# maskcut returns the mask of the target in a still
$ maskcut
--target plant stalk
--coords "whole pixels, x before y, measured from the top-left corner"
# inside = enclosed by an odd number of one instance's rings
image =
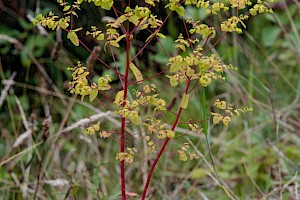
[[[124,107],[126,105],[126,101],[128,90],[128,86],[129,86],[128,82],[128,78],[130,61],[129,53],[130,51],[130,36],[128,33],[126,36],[126,69],[124,79],[124,97],[123,99],[124,101],[122,106]],[[122,200],[126,200],[126,190],[125,171],[125,164],[123,159],[122,161],[120,161],[121,180],[122,196]],[[120,148],[120,152],[123,153],[125,150],[125,131],[126,121],[125,117],[122,117],[121,128]]]
[[[152,165],[147,178],[146,184],[145,184],[142,196],[142,200],[145,200],[147,192],[152,176],[153,173],[157,164],[163,153],[167,145],[170,140],[170,138],[167,138],[164,143],[155,159]],[[180,107],[177,113],[176,118],[171,129],[173,131],[174,131],[179,121],[179,119],[183,109]],[[186,95],[188,92],[189,88],[191,81],[192,80],[188,80],[187,83],[187,85],[185,91]]]

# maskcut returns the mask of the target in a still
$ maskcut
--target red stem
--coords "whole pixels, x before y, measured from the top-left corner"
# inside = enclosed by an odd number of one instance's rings
[[[145,184],[142,196],[142,200],[145,200],[147,192],[151,179],[152,175],[159,160],[167,145],[170,140],[170,138],[167,138],[164,143],[155,159],[152,165],[147,178],[146,184]],[[173,132],[176,127],[179,121],[180,116],[182,111],[182,108],[180,107],[176,116],[176,118],[171,129]],[[188,93],[189,85],[190,87],[191,80],[189,80],[188,79],[187,84],[185,91],[186,95]]]
[[[126,200],[126,193],[125,176],[125,166],[124,161],[123,159],[120,163],[121,171],[121,179],[122,195],[122,199],[125,200]],[[121,153],[124,152],[125,148],[124,149],[125,137],[125,121],[126,121],[124,117],[122,117],[122,121],[121,134],[120,151]]]
[[[125,169],[124,160],[122,160],[121,162],[120,160],[121,177],[121,182],[122,196],[122,200],[126,200],[126,193],[125,176]],[[125,130],[126,120],[123,116],[122,118],[122,121],[121,134],[120,151],[121,153],[124,152],[125,148],[124,147],[125,139],[124,135],[125,137]]]
[[[152,165],[147,178],[146,184],[145,184],[142,196],[142,200],[144,200],[146,196],[147,192],[151,179],[152,175],[157,163],[163,152],[170,139],[171,138],[167,138],[163,145],[154,161],[154,163]]]
[[[126,101],[128,90],[128,86],[129,86],[128,82],[128,78],[130,61],[129,53],[130,49],[130,36],[127,32],[126,37],[126,71],[124,77],[124,97],[123,99],[124,101],[122,105],[123,107],[126,105]],[[121,162],[120,160],[121,180],[122,196],[122,200],[126,200],[126,196],[125,173],[125,169],[124,160],[122,160]],[[120,150],[121,153],[125,151],[125,134],[126,118],[122,116],[121,129]]]

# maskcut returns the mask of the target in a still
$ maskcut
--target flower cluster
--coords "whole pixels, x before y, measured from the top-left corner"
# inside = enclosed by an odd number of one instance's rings
[[[241,109],[234,109],[231,105],[227,105],[226,101],[222,101],[219,99],[217,99],[214,104],[215,107],[219,109],[224,111],[226,113],[222,114],[211,112],[211,113],[213,117],[213,124],[218,124],[222,121],[225,126],[228,126],[232,119],[230,118],[235,115],[233,114],[240,115],[240,113],[248,112],[249,111],[253,111],[253,109],[251,108],[245,107]]]
[[[42,14],[38,14],[34,20],[33,23],[35,25],[40,24],[45,27],[47,27],[50,29],[55,30],[59,30],[60,28],[65,29],[69,26],[70,18],[69,16],[61,18],[58,20],[59,17],[55,15],[54,14],[53,12],[49,12],[48,15],[44,16]]]
[[[179,156],[179,160],[183,161],[187,161],[189,157],[190,161],[191,160],[197,159],[196,160],[200,157],[197,154],[193,153],[192,154],[189,150],[189,143],[184,143],[184,146],[179,150],[178,151]]]
[[[87,76],[88,76],[89,72],[86,71],[86,67],[81,64],[83,63],[78,62],[76,66],[72,67],[69,67],[68,70],[72,71],[72,73],[73,81],[69,81],[69,87],[70,93],[74,93],[82,96],[82,101],[86,95],[89,95],[89,100],[92,101],[97,97],[99,89],[100,90],[108,90],[112,87],[108,84],[112,81],[109,75],[107,75],[104,77],[100,77],[98,80],[98,84],[94,83],[93,82],[90,86]]]
[[[93,135],[97,132],[98,132],[100,137],[103,138],[107,138],[111,136],[111,132],[110,132],[103,130],[101,132],[100,127],[100,120],[99,122],[89,127],[88,126],[84,132],[84,134],[89,135]]]
[[[156,87],[154,83],[150,85],[145,85],[143,88],[143,92],[137,91],[135,93],[137,98],[133,101],[131,103],[128,99],[124,100],[124,90],[119,91],[117,94],[114,103],[120,108],[115,113],[121,116],[121,117],[128,118],[130,119],[132,123],[137,124],[139,123],[139,119],[140,119],[138,111],[142,105],[150,105],[155,106],[154,111],[154,112],[158,110],[166,110],[165,106],[166,102],[162,99],[158,98],[158,94],[149,94],[154,92]]]
[[[126,149],[130,152],[129,153],[125,152],[121,152],[116,154],[116,160],[118,160],[123,161],[123,160],[128,163],[132,163],[134,159],[134,156],[137,151],[135,148],[128,148]]]
[[[204,56],[199,52],[195,51],[184,57],[180,55],[173,57],[169,59],[168,65],[170,65],[170,72],[176,74],[172,75],[166,75],[170,80],[170,85],[175,86],[181,83],[186,82],[189,80],[199,80],[199,83],[204,87],[206,87],[212,83],[212,79],[220,79],[225,80],[225,78],[222,74],[224,70],[233,69],[237,69],[231,66],[233,65],[228,65],[222,64],[221,60],[214,54],[208,56]]]

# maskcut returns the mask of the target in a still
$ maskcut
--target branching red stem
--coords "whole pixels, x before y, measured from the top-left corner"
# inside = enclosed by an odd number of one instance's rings
[[[152,175],[159,160],[167,145],[170,140],[170,138],[167,138],[164,143],[155,159],[152,165],[147,178],[146,184],[145,184],[142,196],[142,200],[145,200],[148,189],[151,179]],[[180,116],[182,111],[182,108],[180,107],[176,116],[176,118],[171,129],[173,132],[176,127],[179,121]],[[187,94],[191,81],[192,80],[188,80],[187,85],[185,91],[186,95]]]

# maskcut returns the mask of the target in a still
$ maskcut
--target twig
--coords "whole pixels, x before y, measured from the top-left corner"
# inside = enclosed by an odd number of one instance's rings
[[[58,178],[60,179],[48,180],[44,180],[43,183],[45,183],[55,187],[60,187],[64,186],[69,185],[69,182],[67,180],[63,179]]]
[[[26,118],[25,113],[19,100],[15,95],[15,99],[20,112],[23,124],[26,130],[25,132],[18,137],[13,145],[13,148],[15,148],[19,146],[19,145],[23,143],[24,140],[31,136],[32,132],[32,130],[30,128]]]
[[[57,60],[59,55],[59,51],[61,50],[62,46],[62,39],[61,35],[62,33],[61,29],[57,31],[56,34],[56,40],[55,45],[51,53],[51,58],[54,62],[55,61]]]
[[[23,143],[23,141],[27,139],[27,138],[31,136],[32,132],[30,129],[28,130],[23,133],[18,137],[13,145],[13,148],[15,148],[19,146],[19,145]]]
[[[6,80],[7,82],[4,88],[1,92],[0,101],[0,108],[1,108],[3,104],[8,92],[10,88],[13,84],[13,80],[15,77],[17,73],[15,72],[14,71],[8,80]],[[2,82],[4,85],[3,81]]]
[[[3,34],[0,34],[0,40],[4,40],[10,43],[15,44],[19,43],[19,41],[13,38]]]
[[[22,196],[23,199],[27,199],[27,193],[29,192],[28,190],[29,178],[31,166],[30,165],[26,167],[25,170],[21,186]],[[31,161],[33,156],[33,155],[32,151],[30,151],[27,158],[27,163]],[[28,146],[32,146],[31,141],[30,143],[29,141]]]
[[[101,119],[102,118],[107,117],[111,114],[113,113],[111,111],[107,111],[109,112],[101,113],[97,114],[87,118],[82,119],[78,121],[63,129],[59,132],[57,133],[64,133],[69,132],[74,129],[79,127],[83,127],[88,125],[89,124],[97,121]]]
[[[291,179],[285,184],[284,185],[281,190],[280,192],[280,196],[281,198],[279,199],[282,199],[283,192],[285,189],[286,187],[287,189],[287,186],[294,182],[297,178],[298,174],[298,171],[297,170],[293,178]],[[296,198],[297,200],[299,199],[297,198]]]
[[[30,130],[30,128],[28,122],[26,118],[25,113],[20,102],[20,101],[17,96],[14,97],[15,99],[20,112],[23,124],[26,130],[26,131]]]

